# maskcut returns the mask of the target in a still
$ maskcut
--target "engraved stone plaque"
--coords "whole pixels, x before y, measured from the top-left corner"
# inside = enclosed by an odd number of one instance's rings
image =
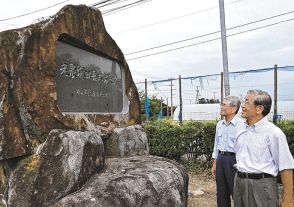
[[[57,103],[59,108],[62,112],[75,113],[120,113],[123,109],[123,95],[124,81],[123,72],[120,66],[116,61],[93,52],[89,49],[85,50],[75,46],[67,42],[61,41],[57,41],[56,52],[57,53],[56,58],[57,63],[56,76],[57,98]]]

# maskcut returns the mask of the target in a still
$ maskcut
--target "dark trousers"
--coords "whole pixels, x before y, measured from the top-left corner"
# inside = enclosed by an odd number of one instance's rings
[[[217,196],[217,206],[220,207],[231,207],[231,196],[233,197],[234,182],[234,178],[236,171],[236,169],[232,166],[236,163],[236,159],[234,155],[223,155],[219,154],[218,156],[216,168],[216,176]]]

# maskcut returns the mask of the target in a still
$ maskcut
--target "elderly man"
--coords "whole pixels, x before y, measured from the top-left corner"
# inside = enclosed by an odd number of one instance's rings
[[[265,116],[270,112],[271,106],[271,97],[267,92],[259,90],[249,90],[242,105],[242,117],[246,119],[246,122],[239,128],[235,145],[237,165],[236,166],[238,170],[235,177],[234,196],[234,203],[236,207],[276,207],[279,205],[278,190],[278,186],[276,177],[280,171],[283,187],[283,193],[282,202],[280,206],[285,207],[292,206],[292,170],[294,167],[294,161],[288,146],[286,138],[284,134],[280,129],[270,122],[269,122]]]
[[[214,146],[214,150],[212,156],[213,160],[212,173],[216,177],[217,195],[217,203],[218,207],[231,207],[231,197],[233,194],[234,177],[236,170],[232,167],[236,162],[234,147],[234,144],[236,136],[236,128],[243,121],[236,115],[240,107],[240,102],[238,98],[234,96],[226,96],[221,104],[220,114],[225,118],[218,122],[216,128],[215,141]]]

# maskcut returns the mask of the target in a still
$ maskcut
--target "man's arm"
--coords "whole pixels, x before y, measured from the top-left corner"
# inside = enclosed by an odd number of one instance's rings
[[[293,190],[293,174],[292,169],[286,169],[280,172],[281,176],[282,186],[283,184],[283,189],[282,202],[280,206],[283,207],[292,207],[293,205],[292,196]]]
[[[213,160],[212,167],[211,171],[213,176],[215,176],[216,172],[216,163],[217,159],[216,161],[218,154],[217,146],[218,144],[218,124],[220,123],[217,123],[216,127],[215,138],[214,143],[214,147],[212,157]]]
[[[216,176],[216,168],[217,160],[215,159],[213,159],[212,167],[211,171],[213,176]]]
[[[213,159],[217,159],[218,153],[218,151],[217,146],[219,141],[218,138],[218,133],[220,121],[219,121],[216,126],[215,133],[214,146],[212,156]]]

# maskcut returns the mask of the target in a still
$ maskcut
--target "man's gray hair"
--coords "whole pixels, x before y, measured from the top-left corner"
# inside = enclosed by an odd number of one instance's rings
[[[262,90],[256,89],[252,90],[249,90],[247,93],[247,95],[255,95],[254,104],[255,105],[262,105],[264,108],[262,115],[264,116],[268,115],[271,109],[272,100],[270,95],[266,92]]]
[[[232,107],[236,107],[235,115],[236,114],[237,114],[239,110],[241,103],[239,98],[235,96],[227,96],[223,99],[226,100],[230,103],[231,108]]]

